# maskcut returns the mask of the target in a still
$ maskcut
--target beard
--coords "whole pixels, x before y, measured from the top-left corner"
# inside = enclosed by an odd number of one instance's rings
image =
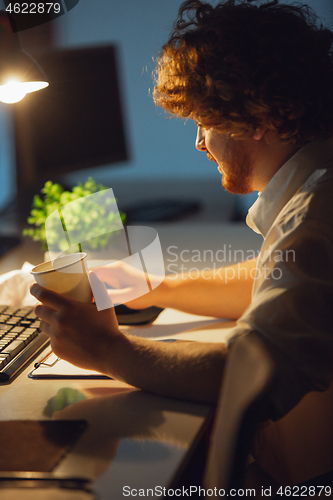
[[[234,194],[240,194],[244,195],[253,192],[252,183],[253,162],[250,159],[249,155],[241,140],[236,140],[232,138],[228,138],[225,145],[224,160],[220,162],[207,150],[207,156],[210,161],[214,161],[218,166],[219,170],[222,175],[222,186],[228,191]]]

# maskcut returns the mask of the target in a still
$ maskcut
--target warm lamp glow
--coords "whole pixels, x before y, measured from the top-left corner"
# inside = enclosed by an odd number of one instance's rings
[[[25,82],[20,82],[16,80],[12,80],[3,85],[0,85],[0,101],[6,103],[14,103],[18,102],[24,98],[27,93],[36,91],[44,88],[50,85],[46,82],[39,81]]]
[[[22,87],[22,83],[15,81],[11,81],[1,86],[0,87],[0,101],[4,102],[5,103],[14,103],[19,101],[25,97],[26,93],[23,86]]]

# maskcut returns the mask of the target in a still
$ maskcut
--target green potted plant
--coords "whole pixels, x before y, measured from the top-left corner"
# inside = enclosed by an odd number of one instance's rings
[[[49,246],[56,247],[61,252],[66,252],[69,247],[67,231],[75,231],[77,241],[85,241],[85,249],[96,250],[107,246],[113,232],[119,229],[119,213],[108,209],[109,204],[116,203],[115,198],[103,197],[105,199],[87,198],[87,203],[77,203],[70,206],[66,213],[66,225],[60,208],[74,201],[92,194],[102,192],[108,188],[89,177],[85,183],[80,183],[73,187],[71,191],[67,191],[59,184],[47,181],[41,191],[41,196],[37,194],[33,199],[30,215],[27,220],[28,224],[32,226],[23,230],[23,235],[31,237],[35,241],[41,242],[43,251],[47,251]],[[59,235],[59,230],[55,228],[52,232],[52,222],[48,226],[47,240],[46,241],[45,221],[56,210],[59,214],[64,231]],[[125,213],[120,213],[121,221],[125,221]],[[102,230],[107,227],[107,232]],[[55,222],[60,220],[55,218]],[[98,233],[103,233],[96,237]]]

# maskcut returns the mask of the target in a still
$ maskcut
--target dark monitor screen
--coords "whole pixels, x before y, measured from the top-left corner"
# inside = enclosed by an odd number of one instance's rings
[[[29,94],[20,102],[14,105],[14,121],[18,200],[19,202],[36,193],[46,180],[56,181],[63,173],[120,162],[128,159],[116,59],[115,46],[94,47],[52,51],[40,57],[38,62],[45,72],[50,86],[40,91]]]

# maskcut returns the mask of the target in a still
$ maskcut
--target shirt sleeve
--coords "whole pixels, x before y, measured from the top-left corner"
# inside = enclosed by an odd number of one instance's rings
[[[332,314],[333,308],[333,236],[329,228],[312,221],[300,225],[297,229],[285,233],[276,246],[259,261],[257,271],[259,284],[255,290],[251,304],[239,320],[228,343],[229,349],[237,336],[253,332],[260,337],[273,358],[275,366],[275,378],[269,397],[271,405],[274,409],[273,419],[280,418],[293,408],[307,392],[318,390],[326,390],[333,378],[333,364],[332,360],[333,342]]]

